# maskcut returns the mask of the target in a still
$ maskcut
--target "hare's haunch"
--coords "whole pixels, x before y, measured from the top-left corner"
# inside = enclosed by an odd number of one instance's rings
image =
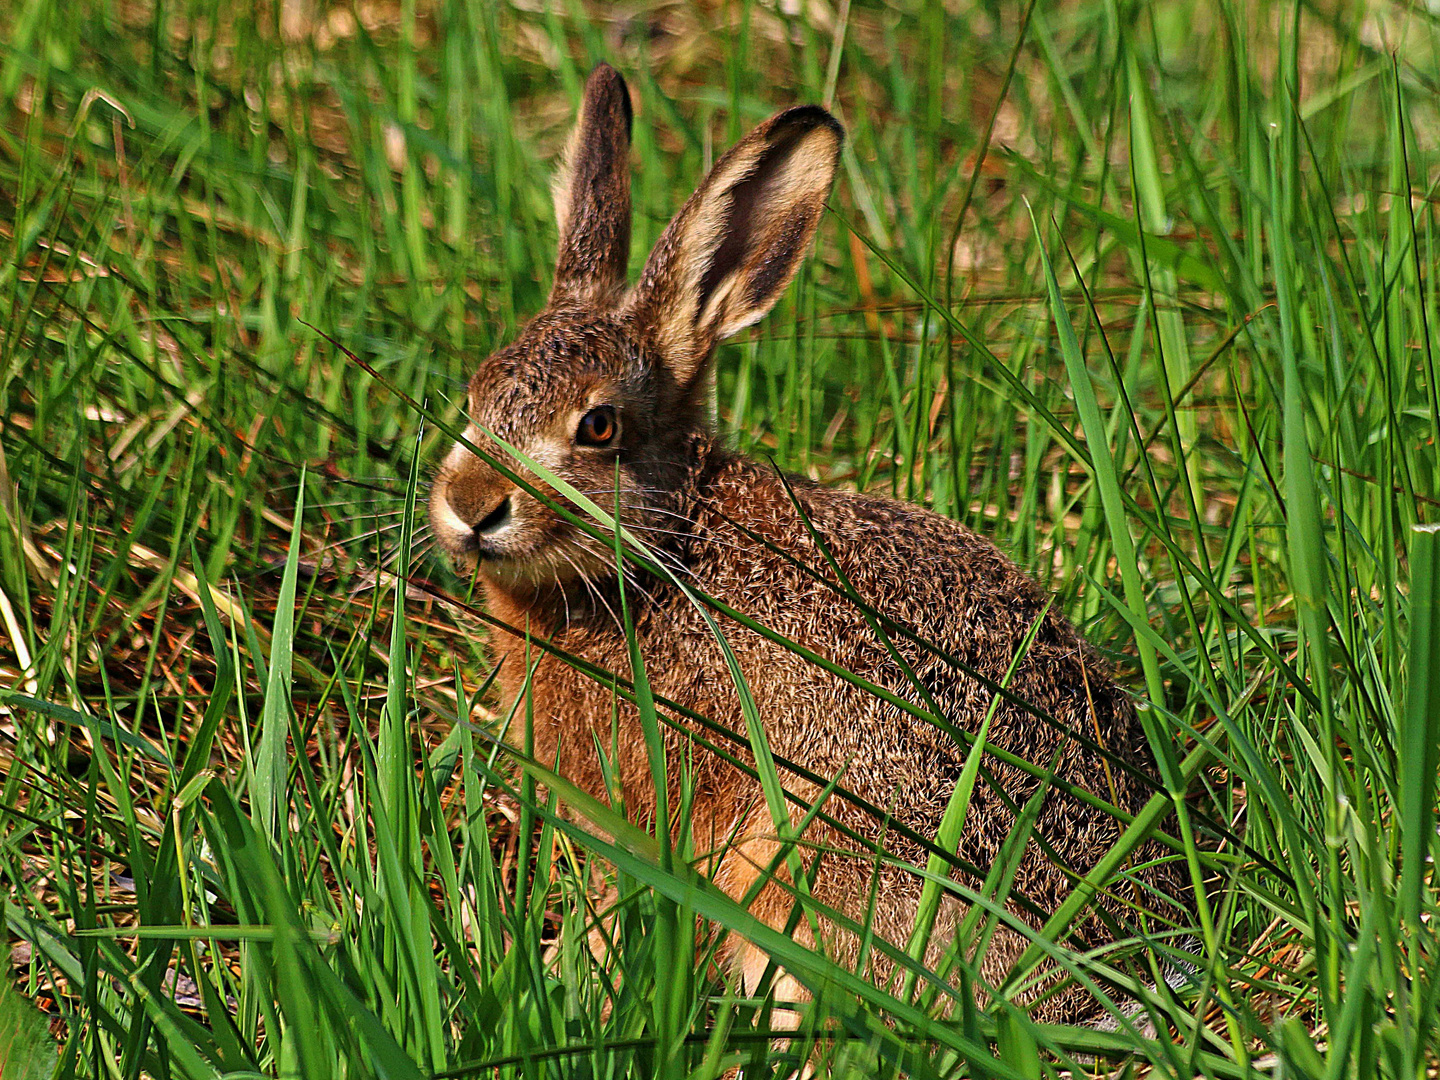
[[[988,739],[1002,756],[986,755],[956,854],[980,876],[956,870],[960,883],[977,890],[1042,779],[1015,759],[1054,770],[1006,903],[1023,923],[1037,928],[1119,838],[1119,823],[1076,793],[1081,790],[1133,814],[1152,792],[1153,760],[1129,698],[1039,588],[990,543],[949,519],[894,500],[826,489],[733,454],[712,433],[706,404],[708,367],[718,342],[768,313],[811,247],[834,178],[843,136],[837,121],[817,107],[790,108],[760,125],[722,157],[662,234],[635,286],[628,288],[630,104],[622,77],[604,65],[591,75],[555,194],[560,243],[550,303],[511,344],[482,363],[469,383],[467,442],[504,457],[492,434],[618,517],[679,579],[907,703],[940,709],[950,732],[860,688],[746,627],[724,626],[776,755],[840,785],[889,815],[889,822],[835,795],[823,809],[838,822],[919,867],[927,853],[905,835],[935,836],[968,751],[953,729],[976,732],[995,703]],[[460,444],[442,462],[429,503],[434,535],[459,564],[478,570],[491,613],[611,672],[630,671],[613,551]],[[631,814],[654,815],[654,789],[637,714],[621,704],[617,741],[612,740],[613,695],[608,688],[550,655],[541,657],[529,687],[535,753],[594,796],[607,797],[598,746],[604,748]],[[743,732],[739,698],[721,650],[699,612],[673,581],[635,572],[626,595],[647,673],[656,694]],[[666,733],[674,780],[686,762],[694,789],[690,829],[714,882],[741,898],[776,853],[774,822],[756,783],[673,728]],[[860,923],[874,903],[874,932],[903,948],[915,923],[921,878],[858,847],[844,832],[818,820],[805,837],[802,858],[821,857],[813,890],[819,900]],[[1166,850],[1151,842],[1072,931],[1071,944],[1095,947],[1135,933],[1134,905],[1153,911],[1152,931],[1183,918],[1185,892]],[[996,986],[1026,944],[1023,934],[1002,924],[986,945],[979,973]],[[527,679],[524,639],[501,634],[495,639],[507,707]],[[1088,994],[1072,985],[1034,1001],[1037,1017],[1078,1021],[1095,1011]],[[773,882],[760,891],[752,911],[771,926],[785,926],[793,897]],[[947,948],[966,908],[953,896],[941,904],[929,960]],[[857,955],[856,936],[822,922],[823,947],[844,961]],[[750,946],[733,942],[730,958],[749,983],[766,965]],[[784,772],[786,786],[806,800],[819,793],[814,784]],[[886,961],[872,948],[872,976],[888,977]],[[1031,709],[991,692],[1008,678],[1008,690]]]

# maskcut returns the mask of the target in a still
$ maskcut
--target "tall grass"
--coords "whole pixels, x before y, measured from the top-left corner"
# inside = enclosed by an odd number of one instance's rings
[[[0,986],[0,1060],[27,1076],[455,1076],[792,1075],[809,1060],[839,1075],[1031,1076],[1131,1068],[1172,1076],[1424,1077],[1440,1064],[1436,835],[1440,569],[1440,385],[1436,379],[1440,25],[1423,5],[1239,5],[1228,0],[952,5],[693,3],[647,9],[445,1],[336,5],[0,1],[0,871],[14,987]],[[882,988],[755,920],[691,869],[692,838],[649,835],[498,741],[525,719],[493,712],[483,613],[412,525],[427,466],[451,437],[467,372],[544,302],[554,235],[547,176],[592,63],[620,66],[636,94],[636,260],[720,150],[756,121],[794,100],[826,102],[849,128],[843,171],[815,258],[770,319],[719,356],[718,422],[738,446],[830,483],[888,491],[964,521],[1009,551],[1126,673],[1162,766],[1156,797],[1034,940],[1010,979],[976,1003],[963,953],[947,975],[924,967],[923,937],[891,944],[907,977]],[[1064,931],[1161,823],[1204,896],[1190,927],[1143,926],[1112,955],[1079,955]],[[695,922],[748,937],[818,993],[791,1039],[771,1038],[784,1017],[725,978]],[[1115,1031],[1038,1026],[1008,1001],[1045,958],[1114,998]],[[961,940],[979,941],[1003,915],[1022,825],[971,903]],[[591,870],[614,875],[610,965],[596,963],[585,937],[598,922]],[[772,799],[784,799],[756,716],[746,731],[709,734],[752,751]],[[637,665],[615,684],[653,728],[669,721]],[[1172,991],[1158,976],[1192,936],[1193,984]],[[932,847],[928,894],[959,888]],[[585,810],[589,826],[556,814],[555,795]],[[1132,1020],[1115,989],[1130,986],[1145,1012]]]

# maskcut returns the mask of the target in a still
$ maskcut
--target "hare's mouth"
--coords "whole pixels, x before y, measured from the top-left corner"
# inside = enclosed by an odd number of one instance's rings
[[[458,563],[472,569],[476,563],[498,566],[504,564],[516,566],[532,561],[534,556],[527,545],[522,545],[526,550],[517,550],[514,537],[504,538],[487,536],[474,529],[462,530],[456,529],[442,536],[437,534],[443,548]]]

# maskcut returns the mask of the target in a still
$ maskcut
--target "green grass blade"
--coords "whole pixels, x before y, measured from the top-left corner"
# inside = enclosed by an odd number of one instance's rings
[[[302,471],[292,531],[273,623],[265,698],[259,721],[260,737],[252,768],[253,805],[257,808],[263,831],[277,847],[281,844],[287,803],[286,792],[288,769],[287,740],[289,722],[295,611],[295,596],[304,502],[304,475]]]

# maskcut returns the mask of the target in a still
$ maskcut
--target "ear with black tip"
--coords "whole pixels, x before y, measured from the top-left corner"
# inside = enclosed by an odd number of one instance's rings
[[[767,314],[796,274],[812,243],[835,176],[844,132],[838,122],[819,106],[801,106],[781,112],[755,129],[723,156],[660,237],[629,303],[639,325],[652,336],[677,382],[684,387],[694,382],[717,343]]]
[[[624,286],[630,246],[631,220],[629,151],[633,113],[626,83],[616,70],[600,63],[587,79],[578,120],[570,139],[553,190],[559,238],[555,276],[550,297],[551,305],[569,302],[601,304],[616,299]]]

